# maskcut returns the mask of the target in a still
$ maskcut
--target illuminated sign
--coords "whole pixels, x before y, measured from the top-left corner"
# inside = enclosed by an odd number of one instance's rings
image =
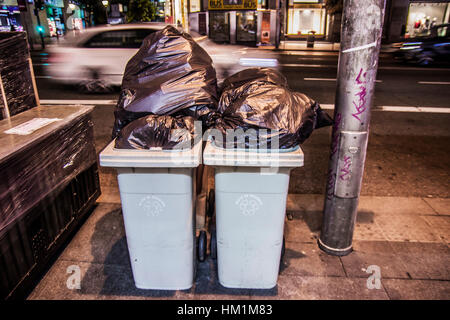
[[[256,10],[257,8],[257,0],[208,0],[208,9],[211,10]]]
[[[201,8],[200,5],[200,0],[190,0],[189,2],[190,8],[189,12],[199,12]]]

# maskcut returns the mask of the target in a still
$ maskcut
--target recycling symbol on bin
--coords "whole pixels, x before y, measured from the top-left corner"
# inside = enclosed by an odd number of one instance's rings
[[[254,195],[245,194],[241,196],[240,196],[236,202],[244,216],[254,216],[259,209],[262,205],[262,202],[260,198]]]
[[[147,216],[151,216],[156,217],[160,215],[163,211],[165,207],[165,205],[163,201],[157,197],[152,195],[153,196],[146,196],[139,201],[139,206],[143,208],[146,213]]]

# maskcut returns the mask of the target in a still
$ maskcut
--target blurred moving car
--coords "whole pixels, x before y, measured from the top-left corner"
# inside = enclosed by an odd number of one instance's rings
[[[60,44],[50,47],[49,52],[48,65],[46,69],[47,74],[55,81],[67,84],[75,84],[85,91],[100,91],[115,85],[120,85],[126,64],[131,57],[136,53],[145,37],[154,32],[163,29],[166,25],[162,23],[153,23],[149,24],[128,24],[117,26],[109,26],[89,28],[74,34],[68,34]]]
[[[114,86],[120,86],[125,68],[128,61],[138,50],[145,37],[154,32],[162,29],[168,24],[160,23],[144,23],[140,24],[128,24],[90,28],[82,31],[75,35],[68,36],[60,45],[56,45],[49,48],[49,57],[46,72],[54,81],[77,85],[82,91],[89,92],[107,91]],[[250,49],[244,46],[234,45],[222,45],[216,44],[204,36],[192,34],[195,40],[210,54],[215,66],[219,82],[229,75],[248,67],[256,66],[277,68],[278,64],[275,54],[267,50]]]
[[[398,50],[394,52],[394,57],[402,61],[417,64],[424,66],[445,62],[450,63],[450,23],[438,25],[430,28],[428,35],[412,38],[400,44]]]

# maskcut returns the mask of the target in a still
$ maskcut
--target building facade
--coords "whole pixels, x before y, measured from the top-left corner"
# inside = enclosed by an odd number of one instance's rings
[[[281,40],[295,40],[304,39],[313,32],[317,38],[326,38],[330,20],[324,5],[324,0],[208,0],[204,1],[196,0],[190,0],[189,7],[189,15],[190,29],[203,34],[208,34],[210,38],[217,42],[240,43],[248,45],[276,45]]]
[[[23,23],[21,17],[19,6],[17,0],[0,0],[0,31],[9,31],[14,30],[19,31],[23,31]]]
[[[434,0],[430,1],[424,0],[388,0],[386,6],[386,11],[383,32],[383,40],[387,43],[398,42],[408,38],[428,34],[431,27],[438,24],[449,23],[450,19],[450,4],[448,0]]]

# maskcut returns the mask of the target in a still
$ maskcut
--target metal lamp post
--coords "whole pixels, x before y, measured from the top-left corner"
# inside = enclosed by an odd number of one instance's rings
[[[327,184],[322,229],[318,243],[320,248],[329,254],[341,256],[349,254],[352,250],[352,240],[364,168],[369,131],[370,114],[377,70],[385,7],[385,0],[344,0],[344,6],[341,30],[341,42],[338,67],[337,84],[334,117]]]

